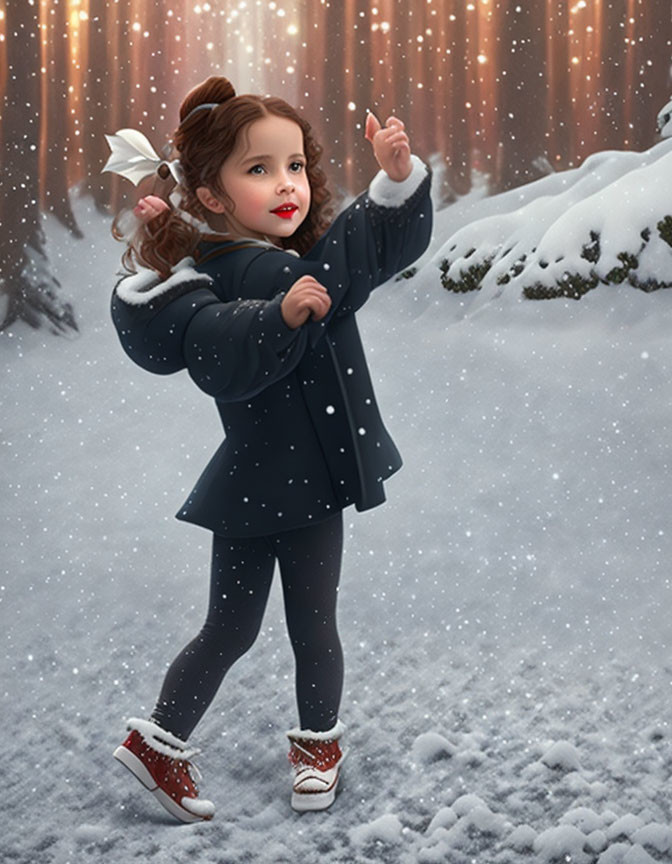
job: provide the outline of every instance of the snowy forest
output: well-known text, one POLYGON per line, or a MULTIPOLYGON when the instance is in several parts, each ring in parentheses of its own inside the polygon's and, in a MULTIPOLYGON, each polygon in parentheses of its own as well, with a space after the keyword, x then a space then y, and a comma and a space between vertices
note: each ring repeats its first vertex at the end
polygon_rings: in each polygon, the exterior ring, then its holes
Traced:
POLYGON ((383 116, 396 112, 412 129, 419 152, 436 155, 442 164, 442 204, 470 190, 474 168, 488 174, 491 192, 507 190, 552 171, 575 167, 590 153, 611 148, 642 150, 653 142, 656 115, 667 100, 670 27, 670 0, 439 0, 398 4, 391 0, 295 3, 260 2, 215 3, 73 0, 0 3, 0 94, 2 98, 0 223, 19 212, 24 217, 0 238, 0 319, 5 325, 18 317, 36 324, 46 317, 56 329, 76 327, 76 313, 58 297, 58 288, 42 255, 41 214, 52 213, 76 236, 80 231, 72 212, 69 189, 89 194, 103 212, 118 209, 128 192, 121 178, 100 174, 108 154, 104 135, 126 126, 144 131, 159 148, 170 139, 182 94, 211 73, 231 76, 239 92, 271 92, 284 97, 309 116, 324 146, 333 186, 344 195, 358 192, 374 166, 363 139, 363 119, 367 107, 383 116))
POLYGON ((206 2, 119 0, 0 0, 0 360, 3 384, 0 429, 0 622, 8 802, 0 819, 0 860, 28 864, 195 860, 202 864, 526 864, 672 864, 672 482, 672 11, 669 0, 351 0, 206 2), (102 169, 110 152, 104 137, 122 128, 141 129, 158 152, 170 142, 184 93, 213 73, 229 76, 237 91, 279 94, 308 117, 324 150, 323 163, 337 212, 368 186, 378 169, 364 134, 365 111, 404 119, 414 152, 432 168, 433 235, 423 257, 376 290, 357 316, 381 413, 405 464, 387 484, 386 504, 361 514, 348 507, 338 612, 346 669, 342 706, 349 750, 337 798, 328 811, 298 814, 291 809, 285 730, 295 723, 294 666, 278 578, 273 584, 259 639, 232 668, 196 733, 205 794, 218 805, 215 819, 178 827, 112 757, 130 716, 148 716, 169 662, 201 625, 206 604, 211 535, 173 516, 223 437, 218 414, 185 374, 149 375, 125 357, 109 317, 123 246, 111 237, 112 216, 135 202, 144 189, 102 169))

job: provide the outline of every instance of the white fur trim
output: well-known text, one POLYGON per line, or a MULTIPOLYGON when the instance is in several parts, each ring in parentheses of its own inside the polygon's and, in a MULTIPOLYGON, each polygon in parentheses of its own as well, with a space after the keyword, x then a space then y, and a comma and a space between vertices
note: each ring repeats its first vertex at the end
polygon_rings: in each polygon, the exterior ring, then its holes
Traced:
POLYGON ((186 269, 190 269, 195 264, 193 257, 186 256, 174 265, 171 269, 171 273, 176 273, 186 269))
POLYGON ((418 156, 411 154, 412 170, 408 177, 400 182, 391 180, 385 171, 380 170, 370 183, 368 190, 369 199, 382 207, 397 207, 404 203, 416 190, 428 172, 427 166, 418 156))
POLYGON ((215 810, 214 803, 206 799, 185 797, 181 799, 180 803, 183 809, 203 819, 208 820, 213 817, 215 810))
POLYGON ((319 732, 304 729, 296 728, 289 730, 286 734, 289 739, 295 738, 299 740, 308 740, 325 741, 337 739, 344 733, 347 728, 342 721, 338 720, 331 730, 319 732))
POLYGON ((150 747, 165 756, 187 760, 201 752, 196 748, 188 748, 186 743, 161 727, 153 721, 140 718, 129 718, 127 722, 127 728, 138 732, 150 747))
POLYGON ((206 274, 200 273, 193 269, 194 259, 186 256, 171 269, 172 275, 167 279, 161 282, 160 275, 155 271, 144 267, 137 273, 121 280, 116 289, 117 296, 124 302, 130 305, 144 305, 179 285, 183 285, 193 282, 205 282, 209 285, 213 280, 206 274))

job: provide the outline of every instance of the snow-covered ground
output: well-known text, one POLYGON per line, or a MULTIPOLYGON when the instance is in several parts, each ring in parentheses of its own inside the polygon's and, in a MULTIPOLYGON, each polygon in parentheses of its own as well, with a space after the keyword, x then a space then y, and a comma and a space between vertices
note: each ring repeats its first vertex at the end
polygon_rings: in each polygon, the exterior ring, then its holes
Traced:
POLYGON ((4 643, 3 704, 6 803, 0 821, 0 859, 25 864, 196 860, 199 864, 388 862, 635 864, 672 861, 672 338, 672 290, 646 294, 626 284, 600 286, 580 300, 525 301, 515 286, 463 295, 442 289, 438 264, 460 227, 542 196, 528 187, 489 200, 476 192, 436 216, 436 237, 415 279, 390 283, 376 293, 359 316, 381 409, 405 459, 405 468, 388 483, 387 505, 364 514, 346 512, 346 548, 338 613, 347 666, 342 710, 350 751, 336 803, 324 813, 296 815, 289 806, 290 776, 284 731, 296 724, 292 658, 276 579, 260 638, 234 668, 195 734, 206 793, 219 808, 213 823, 177 826, 110 754, 124 734, 124 717, 150 712, 167 663, 200 626, 206 605, 210 538, 207 532, 172 518, 221 436, 216 410, 184 374, 160 379, 133 366, 120 349, 107 310, 120 249, 86 199, 75 202, 85 239, 73 240, 56 224, 48 223, 50 259, 79 316, 80 335, 67 339, 19 326, 0 337, 2 373, 0 626, 4 643))

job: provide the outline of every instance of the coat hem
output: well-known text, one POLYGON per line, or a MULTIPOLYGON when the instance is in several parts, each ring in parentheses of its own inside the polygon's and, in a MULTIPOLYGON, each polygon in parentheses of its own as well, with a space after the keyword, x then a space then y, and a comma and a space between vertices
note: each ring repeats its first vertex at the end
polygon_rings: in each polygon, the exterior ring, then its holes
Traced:
POLYGON ((260 538, 296 530, 327 521, 343 511, 347 507, 352 506, 355 502, 345 505, 332 508, 330 512, 315 518, 306 520, 286 527, 284 526, 261 534, 258 530, 251 533, 244 533, 233 531, 228 531, 224 533, 221 530, 213 528, 211 524, 207 524, 192 517, 187 516, 178 511, 175 517, 177 520, 201 527, 220 537, 227 539, 249 539, 260 538))

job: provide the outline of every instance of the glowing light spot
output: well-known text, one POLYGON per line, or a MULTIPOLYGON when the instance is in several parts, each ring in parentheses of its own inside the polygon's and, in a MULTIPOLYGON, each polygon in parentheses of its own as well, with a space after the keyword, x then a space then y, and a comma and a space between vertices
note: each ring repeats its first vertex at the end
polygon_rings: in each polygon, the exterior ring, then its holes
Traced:
POLYGON ((478 54, 477 59, 478 63, 483 64, 487 63, 487 56, 483 54, 478 54))
POLYGON ((296 35, 298 32, 298 27, 295 25, 290 25, 287 29, 287 33, 290 35, 296 35))
POLYGON ((391 27, 390 23, 386 21, 382 21, 384 22, 381 22, 380 27, 381 31, 386 34, 390 31, 391 27))
POLYGON ((133 31, 138 32, 141 30, 141 26, 139 22, 134 22, 132 26, 133 31))
POLYGON ((347 106, 348 110, 353 111, 357 110, 356 109, 356 105, 353 101, 349 102, 347 106))

